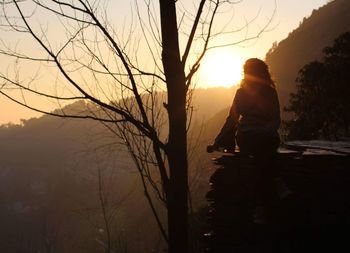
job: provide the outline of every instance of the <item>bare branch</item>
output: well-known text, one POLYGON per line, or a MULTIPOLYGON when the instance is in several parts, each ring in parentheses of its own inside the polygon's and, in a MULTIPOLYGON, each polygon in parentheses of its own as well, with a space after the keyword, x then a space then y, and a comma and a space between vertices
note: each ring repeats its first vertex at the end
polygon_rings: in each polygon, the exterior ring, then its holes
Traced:
POLYGON ((115 123, 119 122, 123 122, 127 121, 123 119, 116 120, 112 120, 101 118, 97 118, 93 116, 89 115, 73 115, 65 114, 63 110, 62 113, 62 114, 51 112, 46 111, 36 108, 33 107, 14 98, 10 96, 4 92, 0 90, 0 94, 1 94, 9 99, 14 102, 20 105, 36 112, 61 118, 65 118, 82 119, 90 119, 101 122, 106 122, 115 123))
MULTIPOLYGON (((137 120, 133 117, 122 110, 105 103, 94 97, 90 95, 79 86, 67 73, 62 66, 58 59, 57 55, 54 54, 40 39, 33 31, 26 20, 19 6, 15 0, 14 2, 18 11, 30 33, 33 37, 41 46, 55 62, 57 67, 69 83, 70 83, 79 91, 83 94, 85 98, 90 100, 95 103, 105 108, 115 112, 119 114, 123 117, 128 121, 132 123, 142 131, 145 135, 150 136, 149 127, 148 122, 141 122, 137 120)), ((98 23, 98 26, 105 31, 106 35, 110 36, 109 35, 106 30, 102 27, 100 23, 98 23)), ((142 117, 147 119, 146 113, 142 109, 144 116, 142 117)), ((136 84, 135 82, 132 82, 136 89, 135 92, 137 91, 136 84)), ((113 41, 117 49, 120 50, 116 43, 113 41)), ((141 100, 138 94, 138 98, 136 97, 137 100, 141 100)), ((142 105, 142 101, 137 103, 142 105)), ((131 70, 129 75, 132 76, 131 70)), ((125 61, 123 57, 121 58, 125 61)), ((127 67, 128 71, 130 69, 127 67)), ((99 21, 96 19, 95 17, 96 21, 99 21)))
MULTIPOLYGON (((35 0, 32 1, 37 4, 39 6, 49 11, 58 15, 59 16, 70 19, 71 20, 86 24, 91 25, 95 25, 95 23, 91 22, 86 20, 80 19, 75 15, 76 16, 72 16, 65 14, 62 10, 60 11, 54 10, 54 9, 47 6, 43 4, 39 1, 35 0)), ((71 8, 84 13, 86 14, 88 13, 84 10, 79 8, 71 8)), ((55 2, 57 3, 59 1, 54 1, 54 0, 51 2, 55 2)), ((63 4, 70 5, 67 3, 61 3, 63 4)), ((74 7, 73 5, 72 7, 74 7)))
POLYGON ((193 41, 194 36, 197 29, 198 24, 203 11, 204 3, 205 5, 206 0, 201 0, 197 12, 192 28, 191 32, 188 39, 185 51, 182 58, 182 62, 183 66, 185 66, 187 58, 191 48, 193 41))
MULTIPOLYGON (((131 70, 126 60, 122 51, 115 41, 111 36, 106 29, 100 22, 94 14, 93 12, 89 12, 90 17, 95 21, 97 26, 111 43, 116 51, 118 56, 122 62, 122 63, 128 74, 130 81, 132 85, 134 94, 143 120, 143 124, 148 128, 150 127, 148 120, 147 115, 144 109, 140 94, 138 91, 137 85, 131 70)), ((84 6, 87 11, 89 9, 88 8, 85 3, 81 0, 78 1, 84 6)))
POLYGON ((196 61, 193 65, 189 73, 186 78, 187 87, 189 87, 190 84, 193 76, 197 71, 199 69, 200 63, 205 54, 207 50, 211 35, 211 33, 214 22, 215 17, 218 9, 220 5, 220 0, 216 0, 214 4, 214 9, 211 16, 210 20, 207 34, 204 45, 202 51, 200 55, 196 61))
MULTIPOLYGON (((0 78, 9 83, 18 87, 18 89, 22 89, 30 92, 31 93, 48 98, 59 100, 83 100, 87 98, 85 97, 81 97, 77 96, 73 97, 61 97, 55 96, 45 93, 37 91, 23 85, 22 85, 18 82, 16 82, 0 74, 0 78)), ((1 89, 5 89, 6 84, 3 84, 1 88, 1 89)), ((9 89, 8 87, 7 89, 9 89)))
POLYGON ((207 50, 210 50, 216 48, 227 47, 237 45, 243 43, 241 42, 245 42, 257 39, 257 38, 261 37, 262 34, 269 31, 268 29, 270 26, 276 14, 277 10, 277 5, 275 1, 275 6, 273 12, 271 16, 265 24, 254 36, 246 37, 242 39, 231 43, 221 44, 213 46, 207 48, 207 50))

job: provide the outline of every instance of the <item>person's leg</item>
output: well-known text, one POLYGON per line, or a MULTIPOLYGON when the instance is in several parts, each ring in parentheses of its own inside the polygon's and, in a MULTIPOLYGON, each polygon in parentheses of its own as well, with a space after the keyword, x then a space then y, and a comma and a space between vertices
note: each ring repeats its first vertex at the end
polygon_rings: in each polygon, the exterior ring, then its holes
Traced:
POLYGON ((273 219, 274 213, 274 205, 277 199, 277 187, 276 180, 278 173, 276 163, 276 157, 279 141, 268 136, 259 136, 255 138, 257 143, 261 145, 259 150, 255 150, 256 172, 255 193, 257 210, 256 216, 256 220, 259 220, 261 222, 269 222, 273 219))
POLYGON ((246 133, 237 133, 236 139, 242 155, 253 155, 254 159, 255 175, 254 190, 256 210, 255 215, 255 221, 258 223, 265 223, 269 221, 273 215, 273 206, 276 201, 277 189, 276 179, 278 175, 278 172, 276 164, 276 159, 277 149, 279 145, 279 138, 274 136, 269 136, 246 133))

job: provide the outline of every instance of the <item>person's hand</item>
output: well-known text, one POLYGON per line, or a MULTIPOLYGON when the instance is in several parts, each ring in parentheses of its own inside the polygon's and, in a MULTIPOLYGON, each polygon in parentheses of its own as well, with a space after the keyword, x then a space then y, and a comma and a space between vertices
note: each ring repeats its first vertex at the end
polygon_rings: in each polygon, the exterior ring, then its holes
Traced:
POLYGON ((217 146, 214 144, 210 144, 212 145, 208 145, 207 148, 207 152, 210 153, 215 152, 213 151, 217 150, 217 146))

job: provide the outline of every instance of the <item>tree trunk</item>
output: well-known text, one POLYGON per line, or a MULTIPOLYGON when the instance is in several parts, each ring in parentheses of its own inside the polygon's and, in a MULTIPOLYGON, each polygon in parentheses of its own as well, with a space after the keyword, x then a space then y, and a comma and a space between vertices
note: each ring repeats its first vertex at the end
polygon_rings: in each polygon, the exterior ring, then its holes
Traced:
POLYGON ((178 38, 175 1, 173 0, 160 0, 161 29, 162 35, 162 44, 163 48, 162 57, 163 65, 166 79, 168 96, 168 105, 167 105, 169 121, 169 138, 166 152, 167 152, 170 174, 169 186, 167 194, 168 208, 168 219, 169 249, 169 253, 186 253, 188 250, 188 225, 187 216, 188 212, 187 191, 187 171, 188 167, 187 162, 186 114, 186 96, 187 90, 186 86, 184 69, 181 61, 178 38))

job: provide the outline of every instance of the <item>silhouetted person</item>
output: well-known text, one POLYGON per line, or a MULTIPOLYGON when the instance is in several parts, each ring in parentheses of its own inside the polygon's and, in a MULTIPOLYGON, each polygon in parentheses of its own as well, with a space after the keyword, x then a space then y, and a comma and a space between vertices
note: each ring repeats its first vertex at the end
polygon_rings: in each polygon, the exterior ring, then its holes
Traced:
POLYGON ((216 150, 221 147, 226 148, 230 139, 232 143, 235 138, 242 155, 250 156, 254 157, 256 164, 256 180, 255 184, 256 198, 256 220, 260 221, 267 218, 273 199, 276 194, 276 169, 274 163, 275 157, 280 141, 279 136, 277 131, 280 125, 280 110, 278 97, 274 83, 269 72, 267 64, 262 60, 255 58, 251 58, 246 61, 244 65, 244 76, 234 98, 229 114, 224 125, 215 140, 214 144, 208 147, 208 151, 216 150))

